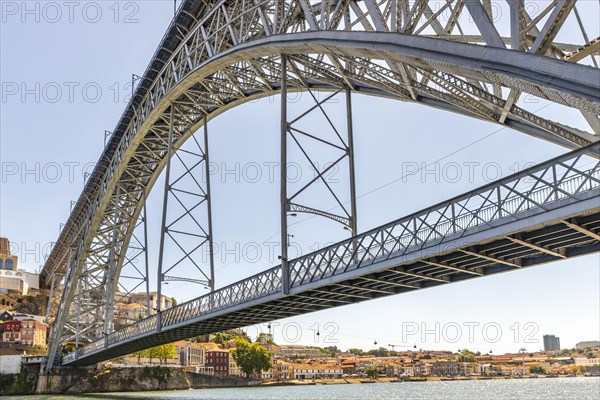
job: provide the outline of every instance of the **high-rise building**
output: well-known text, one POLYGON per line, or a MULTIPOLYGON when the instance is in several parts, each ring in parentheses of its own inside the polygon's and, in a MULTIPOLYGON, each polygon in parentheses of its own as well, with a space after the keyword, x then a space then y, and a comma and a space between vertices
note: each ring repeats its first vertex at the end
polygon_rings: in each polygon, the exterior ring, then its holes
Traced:
POLYGON ((560 350, 560 339, 554 335, 543 335, 543 337, 544 351, 559 350, 560 350))

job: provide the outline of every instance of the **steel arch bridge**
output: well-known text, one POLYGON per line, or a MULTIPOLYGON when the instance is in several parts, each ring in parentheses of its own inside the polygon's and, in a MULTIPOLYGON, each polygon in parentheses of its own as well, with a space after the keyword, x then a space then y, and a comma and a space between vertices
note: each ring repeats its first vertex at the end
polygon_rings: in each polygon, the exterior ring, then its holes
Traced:
MULTIPOLYGON (((587 154, 597 158, 598 146, 589 147, 600 135, 600 85, 598 24, 589 23, 574 0, 542 1, 533 15, 523 0, 490 1, 484 0, 409 1, 405 0, 284 0, 187 0, 182 3, 106 146, 41 273, 44 286, 60 293, 49 353, 49 369, 57 360, 60 344, 74 339, 89 344, 67 358, 66 363, 96 362, 119 353, 107 351, 139 334, 156 330, 154 338, 126 349, 138 348, 165 340, 161 318, 175 318, 165 311, 140 322, 135 336, 111 329, 114 295, 134 231, 145 218, 145 200, 161 172, 166 168, 165 205, 179 179, 169 180, 169 167, 181 147, 202 126, 205 130, 205 142, 196 141, 198 162, 208 162, 207 122, 242 103, 277 93, 281 94, 282 167, 286 165, 287 138, 306 133, 295 130, 286 110, 286 93, 299 91, 345 93, 348 114, 345 138, 331 144, 349 161, 351 208, 338 215, 293 201, 298 193, 287 193, 285 167, 281 172, 282 265, 243 290, 267 290, 290 296, 301 272, 316 280, 313 268, 287 258, 287 215, 291 212, 307 212, 338 221, 348 227, 355 238, 343 245, 355 265, 361 265, 357 258, 386 247, 386 240, 363 242, 372 233, 358 234, 356 221, 351 106, 352 92, 422 104, 509 127, 571 149, 586 148, 531 172, 537 182, 532 188, 507 190, 504 180, 493 187, 498 195, 485 194, 486 201, 473 208, 449 200, 443 219, 461 232, 483 225, 491 229, 496 219, 511 218, 510 242, 533 251, 541 262, 598 250, 598 164, 591 168, 574 167, 587 154), (580 112, 589 127, 585 130, 569 126, 570 120, 552 121, 517 105, 521 94, 532 95, 580 112), (576 235, 579 239, 561 246, 543 245, 512 233, 533 227, 576 235), (493 214, 461 226, 460 217, 477 215, 484 208, 493 214), (546 215, 537 222, 520 202, 546 215), (96 352, 95 358, 85 358, 86 353, 96 352), (554 171, 552 180, 543 174, 554 171), (564 174, 555 174, 567 165, 564 174)), ((424 262, 437 271, 405 270, 400 273, 425 282, 449 282, 447 271, 474 276, 520 264, 476 248, 476 241, 459 251, 489 263, 471 268, 436 259, 424 262)), ((208 206, 208 224, 198 227, 202 242, 211 242, 210 187, 199 187, 199 205, 208 206)), ((330 297, 329 306, 372 297, 359 290, 355 293, 330 297)), ((441 233, 427 222, 429 233, 404 247, 427 243, 441 233)), ((208 308, 236 293, 220 290, 207 298, 208 308)), ((163 210, 160 264, 169 227, 163 210)), ((389 278, 391 286, 409 288, 428 286, 389 278)), ((373 277, 372 293, 397 293, 385 286, 376 286, 381 277, 373 277)), ((200 282, 215 290, 213 266, 200 282)), ((213 326, 223 328, 241 323, 239 318, 213 326)), ((160 270, 159 283, 174 278, 160 270)), ((321 252, 321 260, 334 260, 334 250, 328 258, 321 252)), ((493 230, 479 241, 491 241, 493 230)), ((324 272, 322 285, 333 279, 324 272)), ((315 106, 310 111, 323 108, 315 96, 315 106)), ((179 328, 186 335, 199 330, 179 328)), ((416 239, 424 232, 413 227, 416 239)), ((452 253, 447 248, 434 257, 452 253)))

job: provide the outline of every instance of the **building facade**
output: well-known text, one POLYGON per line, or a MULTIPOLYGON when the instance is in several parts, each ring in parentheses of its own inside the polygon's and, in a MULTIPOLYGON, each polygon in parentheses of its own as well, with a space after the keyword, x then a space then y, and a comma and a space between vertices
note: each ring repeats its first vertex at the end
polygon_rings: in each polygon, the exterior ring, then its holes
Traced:
MULTIPOLYGON (((149 292, 148 296, 144 290, 144 292, 128 293, 115 292, 115 302, 121 303, 130 304, 136 303, 145 307, 148 303, 148 297, 149 295, 150 314, 155 314, 157 309, 158 299, 158 292, 149 292)), ((160 306, 161 310, 164 310, 173 307, 173 299, 170 297, 164 295, 160 295, 160 306)))
POLYGON ((46 324, 32 319, 21 321, 21 344, 24 345, 45 348, 46 346, 47 327, 46 324))
POLYGON ((204 366, 206 362, 206 358, 205 349, 202 345, 196 343, 185 341, 180 341, 174 343, 176 351, 179 356, 180 364, 183 366, 204 366))
POLYGON ((114 313, 113 317, 114 329, 118 330, 126 326, 136 322, 146 317, 147 315, 147 308, 144 306, 137 303, 123 303, 119 302, 115 304, 113 313, 114 313))
POLYGON ((273 346, 273 351, 277 357, 302 358, 320 358, 327 357, 327 354, 323 353, 320 349, 316 348, 310 348, 305 346, 299 345, 281 345, 277 346, 273 346))
POLYGON ((209 367, 213 367, 214 371, 214 375, 219 376, 225 376, 229 375, 229 352, 225 350, 211 350, 206 352, 206 361, 205 365, 209 367))
POLYGON ((10 320, 12 321, 5 321, 3 325, 4 329, 3 330, 3 334, 2 341, 12 343, 21 343, 21 325, 22 321, 10 320))

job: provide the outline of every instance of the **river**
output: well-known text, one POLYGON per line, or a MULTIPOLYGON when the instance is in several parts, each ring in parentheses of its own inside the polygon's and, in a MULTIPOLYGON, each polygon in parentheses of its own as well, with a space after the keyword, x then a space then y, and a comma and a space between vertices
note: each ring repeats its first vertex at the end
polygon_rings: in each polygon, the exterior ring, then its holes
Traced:
POLYGON ((582 377, 576 378, 490 380, 409 382, 393 383, 322 385, 266 387, 203 389, 197 389, 181 391, 171 391, 128 393, 111 393, 67 396, 61 395, 27 396, 13 397, 17 399, 69 400, 116 399, 131 400, 156 399, 195 399, 218 400, 242 399, 261 400, 311 399, 336 400, 354 400, 425 399, 429 400, 454 399, 458 400, 475 399, 505 400, 503 399, 538 400, 558 399, 595 400, 600 399, 600 377, 582 377))

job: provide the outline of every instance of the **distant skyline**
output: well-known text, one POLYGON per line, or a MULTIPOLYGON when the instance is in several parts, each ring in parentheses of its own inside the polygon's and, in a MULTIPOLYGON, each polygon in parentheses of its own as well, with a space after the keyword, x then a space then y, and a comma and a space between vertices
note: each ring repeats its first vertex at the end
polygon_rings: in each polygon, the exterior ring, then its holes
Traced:
MULTIPOLYGON (((112 131, 123 111, 130 92, 131 73, 142 75, 172 16, 172 1, 133 2, 135 8, 121 8, 117 18, 111 2, 101 2, 102 18, 93 24, 80 17, 55 23, 9 18, 0 25, 0 78, 2 85, 0 104, 0 156, 1 160, 0 233, 14 244, 20 267, 36 271, 69 214, 70 202, 79 198, 85 175, 91 171, 102 150, 105 130, 112 131)), ((561 347, 574 347, 576 342, 600 339, 600 254, 595 254, 504 274, 452 284, 292 318, 277 323, 297 323, 302 331, 297 343, 324 346, 324 337, 337 329, 338 348, 371 348, 393 344, 450 350, 465 348, 483 352, 517 351, 522 346, 531 351, 543 349, 542 334, 554 334, 561 338, 561 347), (498 325, 503 332, 496 343, 483 335, 485 325, 490 336, 498 325), (424 339, 419 335, 424 329, 435 330, 438 322, 440 338, 431 333, 424 339), (462 329, 460 340, 454 342, 457 326, 462 329), (537 343, 524 342, 529 333, 537 343), (321 334, 315 342, 315 323, 321 334), (418 333, 408 334, 416 325, 418 333), (473 341, 467 336, 473 328, 473 341)), ((510 129, 419 105, 357 95, 353 99, 356 151, 359 232, 418 210, 560 154, 567 150, 510 129)), ((279 233, 279 180, 269 175, 278 159, 279 96, 275 96, 238 107, 218 117, 209 125, 213 184, 215 241, 220 247, 216 256, 217 288, 277 264, 279 233)), ((304 252, 348 236, 340 227, 300 216, 290 228, 294 244, 304 252)), ((532 96, 523 96, 518 105, 550 118, 559 112, 573 126, 583 126, 579 113, 532 96)), ((157 260, 162 182, 160 178, 149 198, 150 260, 157 260)), ((164 291, 182 301, 205 293, 190 285, 172 284, 164 291)), ((336 119, 343 119, 344 102, 340 99, 327 105, 336 119)), ((305 95, 290 105, 290 113, 297 113, 310 102, 305 95)), ((279 342, 284 333, 278 325, 274 341, 279 342)), ((287 324, 288 340, 295 326, 287 324)), ((304 178, 313 172, 302 166, 304 178)))

